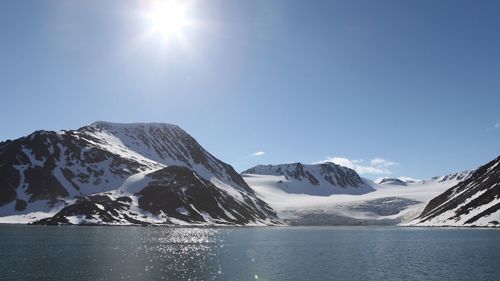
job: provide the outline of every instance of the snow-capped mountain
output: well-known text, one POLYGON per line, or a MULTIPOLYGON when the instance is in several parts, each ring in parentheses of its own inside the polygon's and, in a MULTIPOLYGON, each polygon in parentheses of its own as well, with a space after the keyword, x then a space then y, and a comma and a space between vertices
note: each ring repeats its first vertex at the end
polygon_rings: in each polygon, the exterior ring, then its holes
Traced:
POLYGON ((387 185, 399 185, 404 186, 408 185, 408 182, 397 178, 384 178, 379 181, 378 180, 378 184, 387 185))
POLYGON ((426 226, 488 226, 500 227, 500 156, 494 160, 479 168, 469 175, 465 179, 430 201, 418 218, 407 225, 426 226))
POLYGON ((219 160, 205 150, 188 134, 177 126, 168 124, 148 123, 120 124, 105 122, 96 122, 76 130, 55 132, 49 131, 37 131, 26 137, 0 143, 0 217, 0 221, 29 222, 55 214, 54 218, 41 221, 47 223, 61 222, 80 223, 198 223, 243 224, 272 224, 278 222, 276 215, 268 205, 257 197, 254 192, 231 166, 219 160))
POLYGON ((274 183, 275 187, 280 189, 287 193, 327 196, 334 194, 361 194, 373 191, 373 188, 365 181, 352 169, 328 162, 319 164, 306 164, 298 163, 274 165, 258 165, 241 173, 247 181, 253 178, 259 178, 274 179, 274 183))
POLYGON ((378 184, 385 185, 400 185, 405 186, 415 184, 443 183, 448 182, 457 182, 462 181, 466 179, 471 176, 474 170, 469 170, 461 172, 449 174, 442 176, 436 176, 429 179, 423 180, 417 180, 410 178, 405 177, 395 178, 386 177, 376 181, 378 184))
POLYGON ((450 181, 462 181, 467 179, 476 171, 474 170, 466 170, 468 171, 463 171, 458 173, 454 173, 442 176, 438 176, 434 177, 427 181, 443 182, 450 181))

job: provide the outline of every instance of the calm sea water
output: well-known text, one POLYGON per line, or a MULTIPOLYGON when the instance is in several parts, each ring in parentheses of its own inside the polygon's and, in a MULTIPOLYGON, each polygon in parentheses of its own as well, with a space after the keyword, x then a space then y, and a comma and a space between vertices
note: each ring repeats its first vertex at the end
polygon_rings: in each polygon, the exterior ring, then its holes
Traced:
POLYGON ((0 280, 287 280, 441 280, 500 280, 500 230, 474 229, 437 229, 345 227, 319 228, 286 227, 266 228, 178 228, 148 227, 55 227, 0 225, 0 280))

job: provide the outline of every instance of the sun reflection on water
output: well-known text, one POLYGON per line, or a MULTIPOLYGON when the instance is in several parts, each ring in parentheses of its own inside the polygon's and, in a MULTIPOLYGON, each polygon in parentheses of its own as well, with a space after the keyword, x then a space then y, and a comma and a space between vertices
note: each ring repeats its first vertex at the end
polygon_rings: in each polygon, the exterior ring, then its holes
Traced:
POLYGON ((217 280, 223 273, 221 266, 216 258, 218 249, 224 246, 222 237, 227 230, 195 228, 177 228, 175 229, 161 229, 158 231, 148 232, 148 235, 141 238, 141 242, 143 249, 137 249, 147 260, 145 271, 151 274, 144 274, 151 278, 158 277, 164 280, 217 280))

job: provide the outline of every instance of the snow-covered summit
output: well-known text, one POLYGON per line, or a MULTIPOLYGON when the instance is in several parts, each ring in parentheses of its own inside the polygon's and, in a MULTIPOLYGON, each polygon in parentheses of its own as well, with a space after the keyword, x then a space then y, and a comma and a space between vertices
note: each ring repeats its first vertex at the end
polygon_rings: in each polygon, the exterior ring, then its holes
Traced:
POLYGON ((401 177, 397 178, 389 177, 382 178, 376 181, 377 184, 386 185, 398 185, 405 186, 413 184, 439 183, 451 182, 456 183, 465 180, 471 176, 475 170, 467 170, 461 172, 448 174, 441 176, 436 176, 428 179, 422 180, 417 180, 412 178, 406 177, 401 177))
POLYGON ((99 128, 112 131, 126 130, 143 129, 157 128, 170 129, 182 129, 177 125, 168 123, 156 122, 142 122, 124 123, 120 123, 104 121, 95 121, 81 128, 90 127, 99 128))
POLYGON ((387 185, 399 185, 404 186, 408 185, 408 182, 402 180, 397 178, 383 178, 377 182, 378 184, 387 185))
POLYGON ((198 174, 206 179, 211 180, 214 176, 219 180, 227 184, 239 187, 239 188, 248 192, 253 192, 242 179, 233 175, 236 174, 233 168, 216 158, 208 152, 191 136, 177 125, 162 123, 115 123, 99 121, 79 129, 78 131, 83 133, 82 137, 103 149, 115 152, 123 157, 132 159, 154 169, 162 168, 170 165, 183 166, 196 170, 198 174))
POLYGON ((467 170, 461 172, 448 174, 443 176, 437 176, 433 177, 429 180, 428 181, 442 182, 451 181, 463 181, 469 178, 475 171, 476 170, 467 170))
POLYGON ((365 181, 353 170, 330 162, 318 164, 307 164, 297 163, 273 165, 259 165, 242 172, 243 178, 265 176, 274 177, 276 182, 276 187, 288 193, 305 194, 327 196, 333 194, 361 194, 373 191, 373 188, 365 181))

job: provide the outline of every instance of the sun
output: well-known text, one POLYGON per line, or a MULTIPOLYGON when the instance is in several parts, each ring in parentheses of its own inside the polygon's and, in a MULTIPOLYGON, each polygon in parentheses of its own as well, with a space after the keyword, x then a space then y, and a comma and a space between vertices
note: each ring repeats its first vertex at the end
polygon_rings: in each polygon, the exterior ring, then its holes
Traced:
POLYGON ((155 1, 151 7, 150 11, 146 14, 150 25, 150 31, 155 34, 159 34, 164 40, 168 40, 174 37, 180 38, 183 37, 183 32, 185 28, 191 25, 191 22, 187 16, 188 5, 186 1, 174 0, 165 0, 161 1, 155 1))

